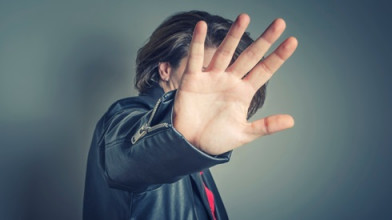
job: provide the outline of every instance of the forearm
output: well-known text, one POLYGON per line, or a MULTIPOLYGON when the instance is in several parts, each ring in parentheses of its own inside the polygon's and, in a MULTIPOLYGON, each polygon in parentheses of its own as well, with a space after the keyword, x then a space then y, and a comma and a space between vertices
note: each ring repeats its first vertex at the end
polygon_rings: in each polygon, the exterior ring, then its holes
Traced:
POLYGON ((163 96, 153 110, 141 115, 138 119, 125 117, 121 122, 116 122, 125 125, 131 125, 132 122, 138 126, 132 126, 131 132, 125 135, 118 131, 127 132, 127 128, 115 127, 116 132, 110 131, 111 136, 106 138, 112 141, 105 146, 105 166, 109 184, 116 187, 126 188, 130 190, 138 190, 156 184, 160 184, 173 182, 179 179, 183 176, 228 161, 230 156, 230 152, 217 156, 211 156, 201 151, 190 144, 173 126, 172 118, 174 98, 175 93, 171 92, 163 96), (112 135, 116 135, 122 138, 115 140, 112 135), (126 119, 131 121, 123 121, 126 119))

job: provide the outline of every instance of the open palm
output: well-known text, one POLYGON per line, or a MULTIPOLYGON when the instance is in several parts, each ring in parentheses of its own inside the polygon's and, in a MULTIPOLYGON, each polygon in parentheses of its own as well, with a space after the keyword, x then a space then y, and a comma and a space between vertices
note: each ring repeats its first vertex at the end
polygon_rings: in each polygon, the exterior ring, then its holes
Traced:
POLYGON ((287 39, 274 51, 262 61, 260 61, 269 48, 279 37, 285 29, 285 22, 281 19, 276 19, 255 42, 246 49, 237 59, 234 63, 229 65, 235 50, 250 20, 248 15, 242 13, 233 24, 226 37, 213 56, 208 67, 202 72, 204 53, 204 41, 206 36, 207 28, 205 21, 198 22, 194 30, 192 41, 190 46, 187 65, 175 98, 173 123, 175 128, 192 144, 208 154, 217 155, 231 150, 254 140, 259 137, 287 129, 294 125, 294 119, 289 115, 274 115, 252 122, 247 121, 247 112, 253 96, 258 89, 266 83, 277 70, 291 55, 297 47, 297 41, 293 36, 287 39))

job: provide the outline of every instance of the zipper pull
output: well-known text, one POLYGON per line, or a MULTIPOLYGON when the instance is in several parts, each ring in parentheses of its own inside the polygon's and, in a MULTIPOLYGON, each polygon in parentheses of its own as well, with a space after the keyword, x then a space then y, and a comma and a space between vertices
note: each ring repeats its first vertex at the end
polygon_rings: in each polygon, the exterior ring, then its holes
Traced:
POLYGON ((134 135, 131 139, 131 143, 134 144, 142 137, 147 133, 147 124, 144 124, 134 135))
POLYGON ((148 132, 150 132, 154 131, 154 130, 162 128, 166 128, 170 126, 169 125, 168 123, 161 123, 156 125, 155 125, 151 127, 149 127, 146 129, 148 134, 148 132))
POLYGON ((162 127, 168 127, 168 124, 166 123, 159 124, 152 127, 150 127, 150 125, 160 104, 162 100, 160 99, 159 98, 153 109, 149 119, 147 123, 142 126, 131 139, 131 143, 134 144, 142 137, 148 133, 149 132, 162 127))
POLYGON ((148 133, 161 128, 165 128, 169 127, 169 124, 167 123, 160 123, 162 124, 158 124, 151 127, 147 127, 149 126, 146 124, 141 127, 132 138, 131 141, 132 144, 135 144, 137 141, 148 133))

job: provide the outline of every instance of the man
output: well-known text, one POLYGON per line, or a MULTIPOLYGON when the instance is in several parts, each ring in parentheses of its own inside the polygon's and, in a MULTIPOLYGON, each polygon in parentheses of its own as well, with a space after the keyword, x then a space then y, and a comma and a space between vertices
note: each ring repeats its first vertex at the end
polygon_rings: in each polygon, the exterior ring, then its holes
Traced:
POLYGON ((88 158, 84 204, 84 219, 228 219, 223 203, 208 168, 228 161, 232 150, 257 138, 289 128, 295 124, 290 115, 275 115, 251 122, 246 121, 264 103, 265 84, 273 74, 294 51, 297 45, 296 39, 292 37, 288 38, 270 55, 261 60, 271 44, 276 41, 286 27, 283 19, 276 19, 256 41, 251 40, 245 30, 250 20, 248 15, 240 14, 234 23, 221 17, 198 11, 178 13, 164 21, 154 32, 144 47, 138 51, 136 85, 140 92, 138 97, 127 98, 114 103, 97 124, 88 158))

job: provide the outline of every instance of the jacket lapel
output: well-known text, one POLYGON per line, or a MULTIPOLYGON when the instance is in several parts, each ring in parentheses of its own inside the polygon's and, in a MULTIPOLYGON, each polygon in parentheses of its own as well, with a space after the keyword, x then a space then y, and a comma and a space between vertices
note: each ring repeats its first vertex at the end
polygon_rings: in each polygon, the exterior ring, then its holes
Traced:
POLYGON ((228 218, 228 216, 222 200, 220 196, 219 192, 209 169, 205 169, 203 174, 206 186, 214 193, 215 209, 215 216, 217 220, 227 220, 228 218))
POLYGON ((200 196, 204 207, 207 211, 208 215, 209 215, 210 219, 213 219, 210 207, 209 206, 208 200, 206 196, 206 193, 204 189, 202 177, 201 176, 199 172, 191 174, 191 178, 194 182, 197 188, 198 192, 200 196))

